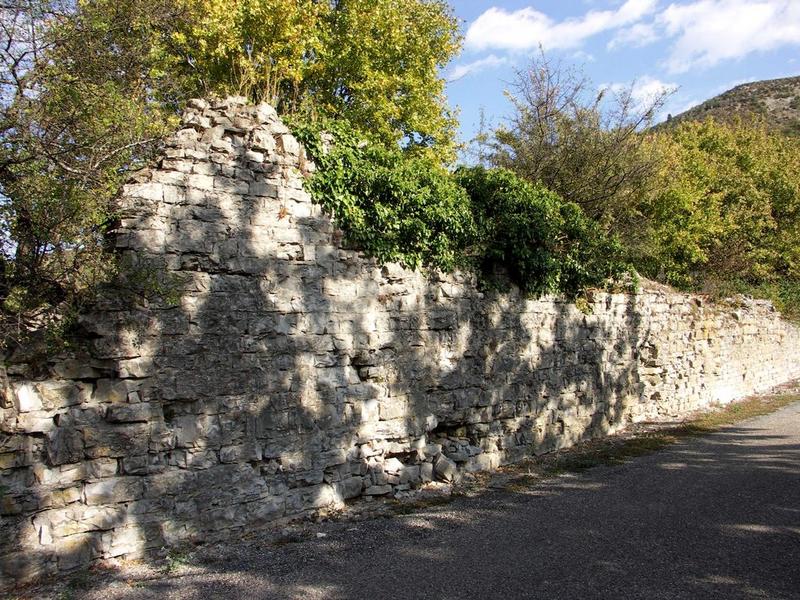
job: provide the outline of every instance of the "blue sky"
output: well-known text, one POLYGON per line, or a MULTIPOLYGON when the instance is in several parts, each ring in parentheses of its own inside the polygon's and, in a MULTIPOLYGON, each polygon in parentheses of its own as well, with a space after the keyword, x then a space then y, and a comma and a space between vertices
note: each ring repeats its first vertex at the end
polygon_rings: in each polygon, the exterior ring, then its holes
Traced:
POLYGON ((515 69, 524 68, 541 43, 548 56, 581 66, 596 85, 634 84, 634 90, 643 98, 662 88, 676 89, 660 117, 679 112, 745 81, 800 75, 800 0, 451 0, 465 35, 464 51, 445 71, 449 103, 459 108, 462 142, 471 139, 477 129, 481 107, 492 124, 499 124, 510 109, 503 92, 514 78, 515 69))

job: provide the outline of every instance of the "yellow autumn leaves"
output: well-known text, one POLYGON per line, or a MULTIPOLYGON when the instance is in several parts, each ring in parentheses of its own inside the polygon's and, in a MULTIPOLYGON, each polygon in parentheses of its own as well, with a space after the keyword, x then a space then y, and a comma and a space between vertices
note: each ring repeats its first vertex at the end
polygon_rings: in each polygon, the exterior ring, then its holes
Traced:
POLYGON ((301 0, 182 0, 187 10, 185 22, 173 35, 174 51, 186 58, 187 72, 208 93, 245 95, 255 101, 268 101, 284 113, 305 112, 342 117, 384 141, 451 146, 455 123, 444 101, 444 83, 439 72, 461 48, 457 22, 446 2, 422 0, 341 0, 332 3, 301 0))

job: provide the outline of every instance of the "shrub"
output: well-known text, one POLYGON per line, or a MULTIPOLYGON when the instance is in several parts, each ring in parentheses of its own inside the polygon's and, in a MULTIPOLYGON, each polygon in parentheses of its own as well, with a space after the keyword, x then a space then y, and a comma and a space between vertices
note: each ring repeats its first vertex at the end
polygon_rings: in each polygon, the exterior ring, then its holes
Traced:
POLYGON ((369 143, 343 120, 314 125, 294 123, 294 131, 317 164, 318 173, 305 184, 315 201, 331 214, 351 243, 381 261, 395 261, 412 268, 423 266, 448 271, 458 267, 476 267, 483 282, 495 288, 512 282, 528 295, 560 293, 574 299, 588 287, 600 286, 628 270, 622 259, 622 249, 616 239, 608 237, 596 222, 585 216, 579 206, 563 201, 557 194, 526 182, 505 169, 461 168, 452 175, 424 154, 406 152, 369 143))
POLYGON ((734 292, 770 297, 787 313, 798 312, 797 292, 800 275, 800 147, 797 141, 769 131, 763 124, 740 122, 724 124, 708 120, 702 123, 688 122, 653 135, 651 141, 661 158, 661 168, 656 181, 655 192, 646 196, 634 210, 640 217, 640 236, 627 239, 632 259, 640 271, 647 276, 685 289, 703 291, 721 295, 734 292))
POLYGON ((345 121, 328 121, 317 125, 295 124, 294 131, 316 163, 319 172, 307 183, 307 188, 316 202, 332 215, 350 243, 382 262, 396 261, 410 268, 425 266, 449 271, 468 262, 469 249, 475 238, 476 230, 466 193, 438 161, 424 153, 411 153, 372 142, 360 135, 345 121), (320 133, 322 128, 332 137, 324 139, 320 133))
POLYGON ((649 242, 640 249, 639 260, 645 273, 681 287, 696 288, 711 280, 739 280, 755 285, 800 276, 800 255, 797 248, 800 241, 800 180, 796 172, 800 163, 800 145, 768 130, 764 126, 745 123, 721 124, 710 120, 702 123, 684 123, 674 129, 655 135, 653 140, 662 158, 662 169, 658 176, 658 190, 639 206, 649 242))
POLYGON ((479 233, 479 265, 485 281, 495 282, 504 274, 527 294, 560 293, 574 299, 588 288, 601 286, 611 279, 619 277, 628 270, 622 259, 622 248, 615 238, 607 236, 596 222, 588 218, 576 204, 564 201, 556 194, 539 185, 531 185, 504 168, 488 170, 480 167, 458 169, 456 178, 469 194, 479 233))

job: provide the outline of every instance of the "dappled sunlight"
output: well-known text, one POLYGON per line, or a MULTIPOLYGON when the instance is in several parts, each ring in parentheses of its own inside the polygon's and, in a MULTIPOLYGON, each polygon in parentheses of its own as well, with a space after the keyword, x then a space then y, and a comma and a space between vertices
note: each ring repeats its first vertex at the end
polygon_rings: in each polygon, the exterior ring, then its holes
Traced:
MULTIPOLYGON (((191 597, 200 592, 262 598, 295 598, 307 594, 322 598, 383 598, 401 588, 408 597, 431 595, 439 597, 491 596, 501 586, 503 593, 517 598, 534 589, 543 595, 565 598, 615 597, 625 591, 638 597, 702 597, 714 593, 733 598, 792 598, 795 580, 791 548, 800 533, 793 501, 798 481, 796 471, 763 470, 759 464, 775 454, 787 457, 800 449, 793 444, 766 445, 758 428, 731 427, 714 434, 715 441, 729 433, 743 444, 707 444, 708 438, 693 438, 619 468, 590 470, 469 497, 454 497, 446 504, 420 508, 414 513, 391 518, 322 524, 323 537, 310 533, 298 543, 260 548, 231 546, 224 556, 232 559, 197 562, 172 576, 140 581, 126 593, 118 588, 104 598, 134 598, 138 589, 168 597, 191 597), (362 561, 377 556, 389 566, 379 577, 362 561), (715 464, 710 472, 690 467, 715 464), (663 468, 684 463, 691 468, 663 468)), ((100 596, 92 590, 86 598, 100 600, 100 596)))
POLYGON ((800 535, 800 526, 783 526, 755 524, 724 524, 719 527, 726 533, 739 534, 759 534, 782 535, 800 535))
MULTIPOLYGON (((675 420, 682 414, 718 401, 728 381, 717 363, 725 355, 730 372, 742 367, 745 354, 793 335, 775 316, 753 308, 748 319, 765 324, 745 339, 717 309, 692 304, 689 296, 647 292, 634 296, 593 292, 585 313, 558 298, 524 299, 516 289, 503 293, 477 289, 474 275, 413 272, 394 264, 382 265, 347 247, 333 224, 303 190, 303 175, 313 170, 302 149, 272 111, 230 99, 215 106, 197 100, 190 110, 202 115, 167 144, 169 158, 128 187, 117 249, 135 265, 153 270, 176 295, 125 305, 118 299, 104 300, 82 321, 92 353, 89 368, 59 365, 60 380, 17 384, 20 438, 30 439, 46 461, 10 466, 3 476, 17 523, 5 569, 32 576, 79 567, 98 559, 131 558, 154 560, 178 546, 223 542, 281 521, 341 507, 359 496, 404 498, 431 480, 451 484, 467 473, 484 471, 618 432, 634 421, 675 420)), ((475 518, 487 523, 506 518, 511 507, 550 503, 567 494, 604 494, 605 483, 561 476, 538 488, 520 489, 486 511, 431 516, 426 532, 473 527, 475 518)), ((697 447, 658 470, 665 474, 703 469, 709 478, 731 467, 697 447)), ((763 471, 794 473, 790 457, 737 458, 763 471)), ((737 372, 735 392, 740 396, 765 378, 742 379, 737 372)), ((726 448, 736 444, 715 437, 713 443, 726 448)), ((764 364, 783 364, 771 353, 764 364)))

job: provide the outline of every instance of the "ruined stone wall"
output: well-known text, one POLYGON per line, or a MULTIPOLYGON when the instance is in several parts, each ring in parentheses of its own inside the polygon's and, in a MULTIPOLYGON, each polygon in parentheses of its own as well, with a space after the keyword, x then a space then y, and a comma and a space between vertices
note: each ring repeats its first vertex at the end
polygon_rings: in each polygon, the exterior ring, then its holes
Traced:
POLYGON ((229 539, 273 521, 361 496, 402 493, 433 479, 450 481, 461 471, 490 469, 533 452, 545 452, 620 429, 633 420, 677 417, 695 409, 745 396, 800 376, 799 332, 761 301, 721 309, 688 295, 647 291, 634 296, 595 294, 588 316, 563 301, 480 294, 470 276, 430 276, 376 263, 341 247, 339 232, 302 189, 303 178, 314 167, 269 106, 247 106, 233 99, 214 105, 194 101, 157 167, 141 174, 123 190, 116 244, 133 272, 156 274, 176 291, 175 298, 132 303, 129 295, 110 295, 82 319, 87 349, 49 363, 47 376, 34 377, 37 365, 8 365, 0 411, 0 567, 3 582, 71 569, 99 558, 140 556, 150 549, 181 543, 229 539))

